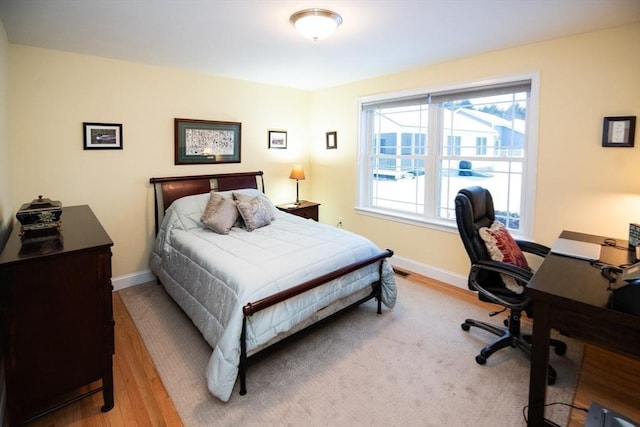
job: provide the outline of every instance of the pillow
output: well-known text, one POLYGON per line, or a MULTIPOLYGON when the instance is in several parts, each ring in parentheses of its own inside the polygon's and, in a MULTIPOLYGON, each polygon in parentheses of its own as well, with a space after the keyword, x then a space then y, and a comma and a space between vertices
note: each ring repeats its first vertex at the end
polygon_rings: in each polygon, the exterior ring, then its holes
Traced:
MULTIPOLYGON (((517 244, 503 224, 499 222, 494 222, 490 228, 484 227, 480 228, 479 233, 484 242, 491 259, 495 261, 500 261, 512 264, 528 270, 530 269, 526 258, 517 244)), ((524 291, 524 287, 514 278, 505 274, 501 274, 502 279, 506 287, 513 292, 520 294, 524 291)))
POLYGON ((232 199, 226 198, 215 192, 211 192, 210 198, 201 219, 204 224, 210 229, 219 234, 228 234, 230 230, 237 221, 239 216, 238 209, 235 202, 232 199))
POLYGON ((263 198, 259 196, 250 196, 243 194, 234 192, 232 196, 236 199, 237 208, 248 232, 270 224, 274 217, 274 215, 268 202, 263 198))
POLYGON ((276 215, 279 211, 273 203, 266 194, 259 190, 250 188, 246 188, 244 189, 239 189, 223 191, 219 193, 226 197, 234 198, 234 193, 249 196, 262 198, 265 202, 276 215))

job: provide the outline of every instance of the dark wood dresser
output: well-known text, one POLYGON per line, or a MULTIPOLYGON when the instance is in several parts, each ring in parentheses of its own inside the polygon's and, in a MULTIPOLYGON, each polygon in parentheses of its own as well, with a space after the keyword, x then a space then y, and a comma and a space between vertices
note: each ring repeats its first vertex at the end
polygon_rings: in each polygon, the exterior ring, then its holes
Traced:
POLYGON ((114 352, 114 324, 112 308, 111 263, 111 240, 88 205, 63 208, 59 238, 27 244, 19 238, 20 224, 16 223, 0 258, 0 311, 3 360, 6 378, 7 410, 10 426, 17 426, 102 390, 104 400, 103 413, 114 406, 112 359, 114 352), (90 391, 78 395, 78 388, 96 382, 90 391))

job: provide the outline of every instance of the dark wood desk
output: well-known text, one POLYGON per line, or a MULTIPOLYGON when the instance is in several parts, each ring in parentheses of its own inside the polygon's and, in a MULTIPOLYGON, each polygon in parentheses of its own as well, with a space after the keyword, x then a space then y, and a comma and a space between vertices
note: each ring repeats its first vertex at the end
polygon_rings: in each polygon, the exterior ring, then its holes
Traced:
MULTIPOLYGON (((551 327, 569 336, 611 349, 640 359, 640 317, 607 308, 609 300, 608 280, 601 274, 600 268, 586 261, 549 253, 532 278, 526 291, 533 300, 534 312, 528 414, 528 426, 543 426, 554 425, 544 419, 544 407, 546 392, 547 367, 549 362, 549 341, 551 327)), ((624 249, 604 245, 601 250, 600 261, 607 264, 618 266, 633 262, 634 253, 625 249, 627 245, 627 240, 616 240, 617 246, 624 249)), ((605 237, 565 231, 560 237, 603 244, 605 237)))

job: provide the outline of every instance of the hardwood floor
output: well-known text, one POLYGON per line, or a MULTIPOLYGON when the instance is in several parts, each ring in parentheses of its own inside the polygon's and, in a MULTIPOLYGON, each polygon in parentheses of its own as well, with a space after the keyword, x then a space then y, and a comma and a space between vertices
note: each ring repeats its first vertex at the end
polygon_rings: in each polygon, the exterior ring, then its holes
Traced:
MULTIPOLYGON (((48 427, 77 426, 97 427, 122 426, 162 426, 179 427, 183 425, 179 418, 132 320, 122 302, 119 293, 115 292, 113 296, 114 316, 116 321, 115 336, 116 353, 114 359, 115 407, 107 413, 100 412, 102 397, 99 393, 33 422, 29 426, 48 427)), ((586 409, 593 400, 636 420, 640 420, 640 360, 625 357, 591 345, 586 345, 583 363, 573 404, 586 409)), ((425 277, 409 274, 407 278, 474 304, 487 307, 485 303, 479 302, 475 293, 447 285, 425 277)), ((586 412, 573 409, 568 427, 579 427, 584 425, 586 412)))
POLYGON ((144 345, 139 334, 122 301, 118 292, 113 292, 113 308, 115 323, 115 354, 113 360, 115 405, 111 411, 103 413, 99 410, 103 404, 102 394, 98 393, 37 420, 29 424, 30 427, 60 427, 64 426, 75 427, 107 427, 112 426, 143 427, 179 427, 183 425, 144 345))

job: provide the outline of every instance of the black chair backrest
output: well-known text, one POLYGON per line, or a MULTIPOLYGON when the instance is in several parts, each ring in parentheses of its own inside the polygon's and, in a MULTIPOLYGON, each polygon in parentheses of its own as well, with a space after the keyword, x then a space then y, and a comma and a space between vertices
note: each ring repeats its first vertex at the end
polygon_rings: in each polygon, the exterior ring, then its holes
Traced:
POLYGON ((465 188, 460 190, 455 199, 455 206, 456 220, 460 236, 472 264, 476 263, 480 260, 485 260, 490 259, 484 242, 479 234, 480 227, 490 227, 493 223, 495 219, 495 215, 492 197, 487 189, 477 186, 465 188))

